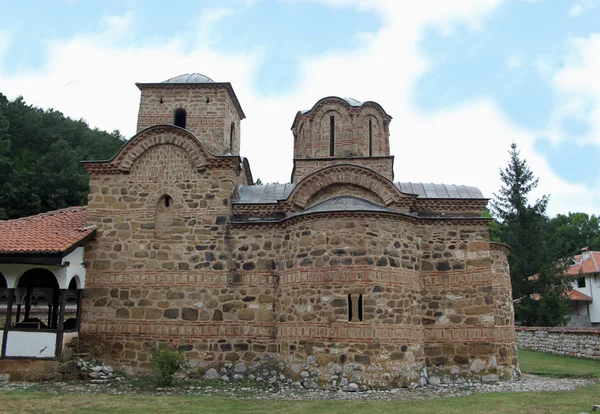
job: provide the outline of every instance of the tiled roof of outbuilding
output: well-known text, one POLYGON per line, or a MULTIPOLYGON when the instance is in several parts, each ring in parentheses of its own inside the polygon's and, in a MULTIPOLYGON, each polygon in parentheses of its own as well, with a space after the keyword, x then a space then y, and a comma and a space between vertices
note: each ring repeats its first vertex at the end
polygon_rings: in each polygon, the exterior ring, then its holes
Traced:
POLYGON ((0 254, 56 254, 65 252, 74 245, 88 237, 96 230, 96 226, 86 226, 86 207, 69 207, 32 216, 12 220, 0 221, 0 254))
MULTIPOLYGON (((395 185, 401 192, 409 194, 414 194, 421 198, 475 199, 484 199, 483 195, 479 189, 475 187, 460 185, 456 185, 424 183, 396 182, 395 185)), ((254 204, 275 203, 279 200, 286 200, 294 188, 294 184, 288 183, 286 184, 275 184, 244 186, 239 187, 239 199, 234 203, 239 204, 254 204)))

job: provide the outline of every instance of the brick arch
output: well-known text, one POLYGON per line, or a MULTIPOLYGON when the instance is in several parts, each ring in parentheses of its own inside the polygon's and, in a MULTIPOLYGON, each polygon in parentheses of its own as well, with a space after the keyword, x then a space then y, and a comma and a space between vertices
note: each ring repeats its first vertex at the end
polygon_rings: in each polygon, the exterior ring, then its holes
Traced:
POLYGON ((127 145, 124 149, 121 159, 120 166, 122 171, 128 172, 135 161, 138 158, 147 150, 157 145, 163 145, 168 144, 177 146, 183 149, 190 157, 191 161, 195 168, 203 168, 207 163, 207 159, 211 155, 199 140, 191 132, 175 126, 163 126, 161 127, 151 127, 141 132, 129 141, 135 141, 131 146, 127 145))
POLYGON ((200 169, 206 166, 208 160, 216 157, 208 151, 197 137, 187 130, 171 125, 157 125, 145 129, 137 134, 129 140, 119 152, 109 163, 113 166, 118 168, 123 172, 129 172, 136 159, 149 149, 157 145, 161 145, 168 144, 177 146, 183 149, 190 157, 192 163, 196 169, 200 169))
POLYGON ((302 180, 294 189, 288 198, 285 203, 300 209, 305 209, 309 201, 313 196, 330 186, 335 185, 346 184, 360 187, 378 196, 383 202, 385 206, 394 205, 409 207, 417 196, 411 196, 401 193, 393 183, 381 175, 370 169, 356 165, 346 164, 337 164, 322 169, 313 173, 302 180))

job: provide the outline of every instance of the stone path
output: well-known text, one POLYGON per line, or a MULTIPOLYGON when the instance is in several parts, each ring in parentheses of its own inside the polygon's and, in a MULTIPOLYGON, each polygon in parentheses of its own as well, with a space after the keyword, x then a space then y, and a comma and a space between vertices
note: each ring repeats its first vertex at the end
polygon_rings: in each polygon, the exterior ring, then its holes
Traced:
MULTIPOLYGON (((423 400, 448 397, 465 396, 478 393, 503 392, 565 391, 594 384, 594 379, 552 378, 523 374, 521 380, 512 382, 501 382, 493 384, 460 384, 452 385, 444 384, 433 386, 417 387, 413 389, 405 388, 381 391, 359 391, 355 392, 341 391, 309 390, 288 385, 284 386, 273 386, 258 384, 249 385, 232 382, 223 384, 213 383, 209 385, 190 381, 183 386, 175 389, 159 389, 152 393, 158 395, 187 395, 208 396, 224 398, 272 399, 283 400, 423 400)), ((57 393, 68 392, 92 394, 132 395, 139 394, 150 394, 139 389, 123 380, 118 380, 105 384, 97 384, 86 382, 49 382, 43 383, 21 382, 10 382, 0 383, 0 392, 24 390, 29 389, 57 393)))

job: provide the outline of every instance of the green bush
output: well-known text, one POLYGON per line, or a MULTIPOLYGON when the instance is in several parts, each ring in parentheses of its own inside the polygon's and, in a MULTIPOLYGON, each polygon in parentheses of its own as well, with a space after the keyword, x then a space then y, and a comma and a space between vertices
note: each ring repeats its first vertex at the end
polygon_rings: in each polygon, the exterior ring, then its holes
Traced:
POLYGON ((152 367, 153 377, 156 387, 169 387, 173 385, 173 380, 174 376, 179 370, 183 368, 185 364, 185 360, 183 352, 178 349, 177 344, 158 344, 150 350, 151 357, 150 360, 152 367))

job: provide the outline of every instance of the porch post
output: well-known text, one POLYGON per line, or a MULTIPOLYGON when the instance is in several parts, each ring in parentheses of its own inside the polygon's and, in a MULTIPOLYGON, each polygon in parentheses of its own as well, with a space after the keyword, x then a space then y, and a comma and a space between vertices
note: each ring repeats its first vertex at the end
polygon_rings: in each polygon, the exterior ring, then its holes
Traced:
POLYGON ((57 324, 59 305, 59 290, 57 289, 53 289, 53 296, 52 317, 52 322, 50 326, 53 330, 57 328, 57 324))
POLYGON ((21 309, 21 304, 19 304, 21 303, 17 304, 16 321, 16 323, 19 323, 20 319, 21 309))
POLYGON ((76 312, 76 329, 78 332, 80 328, 81 314, 81 305, 82 295, 83 289, 77 289, 76 292, 76 301, 77 305, 76 312))
POLYGON ((27 289, 26 298, 25 319, 27 319, 30 317, 31 303, 31 299, 33 288, 32 286, 28 286, 27 289))
POLYGON ((5 324, 3 334, 2 348, 1 349, 0 357, 4 358, 6 355, 6 350, 8 337, 8 333, 10 329, 12 320, 12 308, 13 306, 15 289, 8 289, 8 297, 5 324))
POLYGON ((67 289, 60 289, 59 298, 60 306, 58 314, 57 328, 56 343, 56 358, 60 360, 62 357, 62 350, 63 336, 64 326, 63 328, 64 320, 65 308, 67 292, 67 289))
POLYGON ((51 328, 52 310, 52 304, 50 303, 48 303, 48 307, 47 324, 48 328, 51 328))

